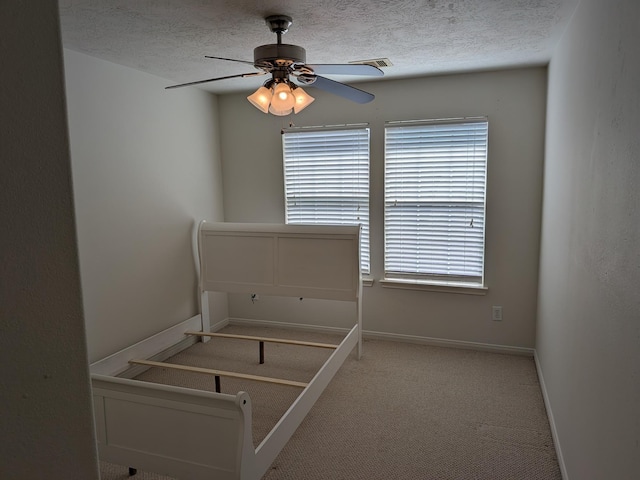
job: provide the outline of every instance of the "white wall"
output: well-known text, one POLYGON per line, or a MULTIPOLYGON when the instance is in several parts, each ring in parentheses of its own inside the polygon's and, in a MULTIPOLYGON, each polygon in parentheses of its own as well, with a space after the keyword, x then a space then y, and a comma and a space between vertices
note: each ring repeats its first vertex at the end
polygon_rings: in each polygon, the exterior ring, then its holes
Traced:
MULTIPOLYGON (((196 89, 165 90, 166 80, 69 50, 64 50, 74 189, 75 194, 82 283, 90 360, 94 361, 173 325, 198 313, 197 284, 192 248, 192 228, 201 218, 216 222, 223 219, 217 107, 216 96, 196 89)), ((225 300, 215 312, 223 318, 227 316, 225 300)))
POLYGON ((582 0, 550 64, 543 226, 541 249, 539 312, 536 346, 538 358, 562 456, 565 478, 575 480, 640 478, 640 107, 640 4, 635 0, 598 1, 582 0))
MULTIPOLYGON (((488 169, 486 277, 489 291, 486 297, 382 288, 377 282, 364 291, 364 329, 373 331, 532 348, 534 344, 543 159, 546 91, 546 68, 526 69, 367 83, 357 85, 375 94, 375 102, 362 106, 309 87, 317 101, 298 115, 280 118, 260 113, 246 101, 246 94, 224 95, 219 100, 220 116, 226 120, 220 124, 223 165, 225 217, 227 221, 284 222, 284 209, 280 129, 293 120, 297 126, 369 122, 371 127, 371 228, 372 276, 377 280, 383 276, 383 121, 487 115, 489 119, 489 165, 488 169), (504 306, 504 322, 492 322, 491 305, 504 306)), ((337 326, 348 326, 350 309, 345 306, 306 310, 297 299, 278 300, 265 298, 254 304, 245 296, 230 298, 230 316, 235 317, 331 324, 337 326)))
POLYGON ((63 65, 56 2, 0 1, 0 55, 2 67, 0 78, 0 442, 0 479, 79 478, 90 480, 99 478, 95 445, 74 218, 71 167, 64 99, 63 65))

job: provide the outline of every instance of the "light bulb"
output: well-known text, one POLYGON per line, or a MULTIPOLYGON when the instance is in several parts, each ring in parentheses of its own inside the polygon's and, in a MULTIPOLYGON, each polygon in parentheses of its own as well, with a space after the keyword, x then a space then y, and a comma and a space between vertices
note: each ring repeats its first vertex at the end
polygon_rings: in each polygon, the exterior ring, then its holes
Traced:
POLYGON ((274 111, 281 111, 290 110, 294 107, 295 103, 295 99, 288 84, 283 82, 284 83, 278 83, 275 87, 273 96, 271 100, 271 106, 274 111))

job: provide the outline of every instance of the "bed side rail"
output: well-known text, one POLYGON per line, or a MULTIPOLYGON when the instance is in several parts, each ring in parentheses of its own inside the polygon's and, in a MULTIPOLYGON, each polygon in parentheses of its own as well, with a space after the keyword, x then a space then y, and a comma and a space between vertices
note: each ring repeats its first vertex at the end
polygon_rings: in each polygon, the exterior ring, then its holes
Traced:
POLYGON ((256 449, 256 466, 258 478, 264 474, 306 416, 347 357, 357 344, 359 335, 359 326, 355 325, 308 385, 272 430, 256 449))

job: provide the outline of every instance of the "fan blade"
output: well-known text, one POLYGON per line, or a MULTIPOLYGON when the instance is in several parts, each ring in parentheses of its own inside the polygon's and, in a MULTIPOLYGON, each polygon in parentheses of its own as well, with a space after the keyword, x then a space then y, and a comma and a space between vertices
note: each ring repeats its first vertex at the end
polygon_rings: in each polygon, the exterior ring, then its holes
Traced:
POLYGON ((374 95, 354 87, 319 76, 314 75, 315 79, 312 83, 308 83, 308 85, 321 89, 333 94, 341 96, 349 100, 362 104, 370 102, 375 99, 374 95))
POLYGON ((334 74, 345 75, 355 75, 378 76, 383 76, 384 72, 380 69, 374 66, 366 64, 314 64, 305 66, 312 69, 315 74, 328 75, 334 74))
POLYGON ((254 65, 254 62, 250 61, 241 60, 228 58, 222 57, 213 56, 209 56, 205 55, 205 58, 216 59, 228 61, 243 63, 245 64, 254 65))
POLYGON ((266 74, 266 72, 253 72, 249 73, 227 76, 208 79, 197 81, 191 82, 165 87, 165 89, 170 89, 188 86, 206 83, 221 80, 243 77, 250 77, 262 75, 266 74))

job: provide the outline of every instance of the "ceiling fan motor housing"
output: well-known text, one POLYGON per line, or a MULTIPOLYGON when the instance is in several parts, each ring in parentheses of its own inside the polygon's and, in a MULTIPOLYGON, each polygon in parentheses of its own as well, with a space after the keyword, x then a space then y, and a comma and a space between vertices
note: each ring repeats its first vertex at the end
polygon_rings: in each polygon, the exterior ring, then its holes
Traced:
POLYGON ((254 48, 254 66, 270 71, 275 68, 285 68, 290 67, 295 64, 302 64, 306 63, 306 53, 305 49, 299 46, 287 44, 268 44, 254 48))

